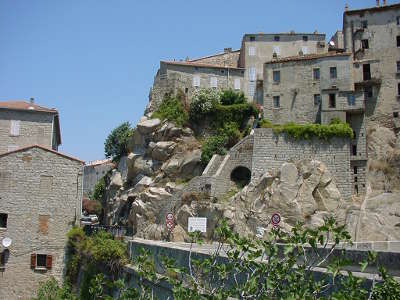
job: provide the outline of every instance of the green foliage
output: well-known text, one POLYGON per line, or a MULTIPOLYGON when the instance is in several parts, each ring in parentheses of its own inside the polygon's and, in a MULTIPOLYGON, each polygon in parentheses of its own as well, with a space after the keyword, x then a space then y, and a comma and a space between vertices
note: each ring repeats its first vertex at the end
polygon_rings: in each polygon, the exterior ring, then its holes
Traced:
POLYGON ((226 136, 226 142, 225 146, 229 148, 236 144, 242 137, 242 135, 237 124, 234 122, 226 122, 223 127, 219 129, 219 136, 226 136))
POLYGON ((209 162, 214 154, 217 154, 222 155, 226 154, 226 150, 225 146, 227 142, 227 137, 224 135, 216 135, 208 138, 205 142, 202 147, 201 161, 205 166, 209 162))
POLYGON ((69 286, 67 285, 62 286, 64 287, 60 287, 57 281, 54 277, 49 277, 51 278, 44 282, 41 282, 38 289, 37 296, 34 300, 77 300, 77 297, 74 296, 71 291, 69 286))
POLYGON ((387 273, 387 272, 384 268, 380 268, 379 271, 383 281, 377 283, 374 288, 371 299, 380 300, 391 300, 400 299, 400 283, 387 273))
POLYGON ((208 114, 213 111, 216 105, 220 103, 220 93, 213 89, 199 89, 194 92, 190 103, 189 116, 192 121, 197 121, 202 119, 208 114))
POLYGON ((256 117, 258 113, 256 106, 252 104, 248 103, 242 103, 244 104, 223 105, 217 104, 211 114, 213 126, 217 128, 223 127, 225 123, 232 122, 236 123, 239 128, 244 128, 248 119, 252 116, 256 117))
POLYGON ((101 201, 105 192, 105 181, 103 176, 95 185, 93 192, 93 196, 92 197, 94 200, 101 201))
POLYGON ((246 103, 246 98, 243 92, 237 92, 231 89, 221 91, 220 102, 223 105, 242 104, 246 103))
POLYGON ((129 122, 125 122, 120 125, 114 129, 112 131, 108 136, 104 144, 105 155, 107 158, 111 158, 115 161, 119 161, 121 157, 127 154, 127 147, 129 139, 133 135, 133 130, 129 122))
POLYGON ((178 126, 183 126, 188 120, 188 114, 185 110, 182 102, 185 99, 179 99, 178 96, 172 96, 168 94, 164 97, 159 109, 151 116, 154 118, 158 118, 162 120, 166 119, 173 122, 178 126))
POLYGON ((334 137, 354 138, 353 131, 349 125, 349 124, 341 122, 339 119, 333 119, 329 125, 313 124, 303 124, 289 123, 282 125, 277 125, 273 124, 269 121, 264 119, 259 122, 259 126, 262 128, 272 128, 275 134, 285 133, 289 136, 297 140, 302 139, 309 140, 313 138, 316 138, 324 140, 328 140, 334 137))

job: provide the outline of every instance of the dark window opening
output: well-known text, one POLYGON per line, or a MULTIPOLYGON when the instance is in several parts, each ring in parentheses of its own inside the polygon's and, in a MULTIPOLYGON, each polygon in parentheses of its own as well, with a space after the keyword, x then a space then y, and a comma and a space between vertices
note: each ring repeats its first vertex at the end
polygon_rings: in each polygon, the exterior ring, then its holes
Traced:
POLYGON ((400 61, 397 61, 397 73, 400 73, 400 61))
POLYGON ((316 80, 320 80, 320 70, 319 68, 315 68, 314 70, 313 68, 313 79, 316 80))
POLYGON ((303 36, 303 41, 308 41, 308 36, 303 36))
POLYGON ((185 88, 185 94, 189 93, 188 92, 188 88, 185 88))
POLYGON ((4 249, 0 254, 0 269, 4 269, 5 266, 7 262, 9 255, 9 251, 8 249, 4 249))
POLYGON ((336 94, 329 94, 329 108, 335 108, 336 106, 336 94))
POLYGON ((330 67, 330 78, 333 79, 337 78, 337 68, 335 67, 330 67))
POLYGON ((373 97, 373 91, 371 87, 366 87, 364 90, 364 95, 365 99, 369 99, 373 97))
POLYGON ((398 36, 396 37, 397 43, 397 47, 400 47, 400 36, 398 36))
POLYGON ((351 94, 347 96, 348 104, 350 106, 354 106, 355 104, 355 96, 352 94, 351 94))
POLYGON ((36 267, 42 268, 46 268, 46 255, 42 254, 37 254, 36 257, 36 267))
POLYGON ((273 79, 274 83, 279 83, 280 81, 280 71, 273 71, 273 79))
POLYGON ((359 192, 358 185, 355 185, 355 192, 358 196, 359 192))
POLYGON ((398 16, 397 15, 396 20, 397 25, 400 25, 400 16, 398 16))
POLYGON ((357 176, 354 178, 354 182, 358 182, 358 178, 357 176))
POLYGON ((369 43, 368 39, 365 39, 361 40, 362 49, 369 49, 369 43))
POLYGON ((251 172, 248 168, 240 166, 239 166, 232 171, 231 175, 231 179, 234 183, 240 187, 243 187, 249 184, 251 179, 251 172))
POLYGON ((274 96, 273 98, 273 102, 274 108, 279 108, 280 106, 280 96, 274 96))
POLYGON ((367 29, 368 27, 368 21, 367 20, 363 20, 362 22, 361 20, 361 25, 363 29, 367 29))
POLYGON ((371 75, 370 64, 363 64, 363 79, 364 81, 369 80, 371 80, 371 75))
POLYGON ((255 41, 256 39, 256 37, 254 36, 250 36, 249 40, 251 41, 255 41))
POLYGON ((356 156, 357 154, 357 145, 352 145, 352 155, 356 156))
POLYGON ((399 116, 399 112, 393 112, 393 116, 394 118, 398 118, 399 116))
POLYGON ((353 172, 354 174, 358 174, 358 167, 356 166, 353 167, 353 172))
POLYGON ((274 36, 274 41, 280 41, 280 36, 274 36))
POLYGON ((315 94, 314 97, 314 104, 315 106, 319 106, 321 102, 321 95, 319 94, 315 94))
POLYGON ((0 213, 0 228, 7 228, 7 224, 8 214, 2 213, 0 213))
POLYGON ((400 83, 398 83, 398 96, 400 96, 400 83))

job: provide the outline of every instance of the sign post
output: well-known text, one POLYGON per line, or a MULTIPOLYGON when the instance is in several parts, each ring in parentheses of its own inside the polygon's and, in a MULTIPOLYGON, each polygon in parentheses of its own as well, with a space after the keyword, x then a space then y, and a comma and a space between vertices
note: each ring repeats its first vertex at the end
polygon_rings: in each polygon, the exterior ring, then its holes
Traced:
POLYGON ((173 231, 174 227, 174 215, 172 213, 168 213, 166 216, 166 226, 167 230, 169 233, 173 231))

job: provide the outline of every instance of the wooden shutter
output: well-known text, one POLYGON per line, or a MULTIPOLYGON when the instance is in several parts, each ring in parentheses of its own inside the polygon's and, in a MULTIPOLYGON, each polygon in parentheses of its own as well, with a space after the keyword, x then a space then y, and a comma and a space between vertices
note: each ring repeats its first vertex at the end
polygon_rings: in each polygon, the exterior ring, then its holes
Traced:
POLYGON ((33 268, 33 270, 36 266, 36 254, 31 254, 31 268, 33 268))
POLYGON ((241 85, 239 77, 238 79, 237 77, 234 81, 234 89, 236 90, 240 90, 241 85))
POLYGON ((48 269, 52 269, 52 255, 47 255, 46 258, 46 268, 48 269))
POLYGON ((19 136, 20 128, 20 121, 18 120, 11 120, 11 124, 10 133, 11 136, 19 136))

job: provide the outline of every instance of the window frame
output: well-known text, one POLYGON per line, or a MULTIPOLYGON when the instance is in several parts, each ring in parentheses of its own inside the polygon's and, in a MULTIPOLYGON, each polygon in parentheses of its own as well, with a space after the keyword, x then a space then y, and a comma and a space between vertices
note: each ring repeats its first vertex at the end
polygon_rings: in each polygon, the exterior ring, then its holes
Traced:
POLYGON ((275 35, 274 38, 274 39, 275 42, 279 42, 280 40, 280 36, 279 35, 275 35))
POLYGON ((20 120, 10 120, 10 130, 9 135, 13 137, 21 136, 20 135, 20 120))
POLYGON ((241 79, 239 78, 235 78, 234 81, 234 90, 241 90, 241 79))
POLYGON ((3 219, 3 217, 5 221, 3 222, 5 223, 1 222, 0 225, 0 229, 7 229, 8 227, 8 213, 0 213, 0 219, 3 219), (1 225, 5 225, 5 227, 1 226, 1 225))
POLYGON ((314 94, 314 106, 318 106, 320 105, 322 101, 321 94, 314 94))
POLYGON ((399 96, 400 98, 400 81, 397 85, 397 96, 399 96))
POLYGON ((363 29, 367 29, 368 27, 368 20, 361 20, 361 28, 363 29))
POLYGON ((397 46, 399 49, 400 45, 400 35, 397 35, 396 38, 397 46))
POLYGON ((329 96, 328 103, 328 107, 331 108, 336 108, 336 94, 334 93, 330 93, 329 96))
POLYGON ((308 42, 309 38, 307 35, 303 35, 302 39, 303 39, 304 42, 308 42))
POLYGON ((368 49, 369 49, 369 40, 367 39, 362 39, 361 42, 361 48, 365 50, 368 49))
POLYGON ((279 109, 281 107, 280 104, 280 96, 278 95, 274 96, 273 97, 273 108, 275 109, 279 109))
POLYGON ((192 86, 195 87, 200 87, 201 85, 201 80, 199 75, 194 75, 193 77, 192 86))
POLYGON ((217 88, 218 86, 218 78, 215 76, 210 76, 210 87, 213 88, 217 88))
POLYGON ((47 269, 46 265, 47 259, 47 254, 42 254, 38 253, 37 255, 36 253, 36 260, 35 269, 47 269), (44 265, 39 265, 39 256, 43 258, 42 259, 44 258, 44 265))
POLYGON ((313 80, 316 81, 320 81, 320 68, 313 68, 313 80), (318 74, 318 76, 315 75, 318 74))
POLYGON ((337 79, 337 68, 335 65, 334 67, 330 67, 330 79, 337 79))
POLYGON ((256 47, 252 45, 248 47, 248 56, 256 56, 256 47))
POLYGON ((272 75, 273 79, 273 83, 276 84, 280 84, 281 78, 281 74, 280 70, 273 70, 273 74, 272 72, 273 76, 272 75))

